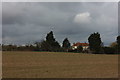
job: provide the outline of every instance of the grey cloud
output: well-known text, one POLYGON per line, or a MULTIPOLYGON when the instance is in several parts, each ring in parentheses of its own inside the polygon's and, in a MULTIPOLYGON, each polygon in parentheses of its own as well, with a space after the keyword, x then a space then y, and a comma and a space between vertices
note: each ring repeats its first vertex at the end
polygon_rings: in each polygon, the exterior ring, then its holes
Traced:
POLYGON ((46 3, 42 2, 34 3, 31 2, 27 3, 21 2, 23 3, 15 3, 9 2, 11 3, 3 3, 3 9, 2 13, 3 13, 2 17, 3 23, 3 42, 7 43, 11 43, 22 44, 29 42, 33 42, 37 40, 44 39, 47 33, 51 30, 52 30, 55 32, 55 36, 57 40, 61 43, 64 38, 67 37, 70 39, 71 43, 79 41, 84 42, 86 42, 89 35, 94 32, 100 32, 102 36, 104 43, 108 44, 114 41, 117 34, 117 26, 118 28, 117 21, 117 3, 109 3, 111 2, 103 3, 89 3, 85 2, 81 3, 71 2, 73 3, 65 2, 55 2, 51 3, 51 2, 46 3), (91 23, 87 24, 80 24, 74 23, 74 19, 77 14, 83 13, 85 12, 89 12, 92 19, 91 18, 91 23))
POLYGON ((120 36, 120 1, 118 4, 118 33, 120 36))

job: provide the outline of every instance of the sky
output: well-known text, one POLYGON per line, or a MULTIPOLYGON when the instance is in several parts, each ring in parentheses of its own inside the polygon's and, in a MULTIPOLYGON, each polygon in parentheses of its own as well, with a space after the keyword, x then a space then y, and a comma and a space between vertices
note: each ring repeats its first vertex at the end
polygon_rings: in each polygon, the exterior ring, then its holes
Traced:
POLYGON ((59 43, 61 44, 63 40, 67 37, 71 43, 72 44, 78 42, 88 42, 88 38, 90 35, 91 34, 95 32, 99 32, 101 35, 101 39, 104 44, 104 45, 108 45, 111 43, 116 41, 116 38, 118 34, 118 3, 116 2, 3 2, 2 7, 2 40, 4 44, 15 44, 20 45, 33 43, 37 41, 41 41, 41 40, 45 39, 46 35, 52 30, 54 32, 54 36, 59 43))

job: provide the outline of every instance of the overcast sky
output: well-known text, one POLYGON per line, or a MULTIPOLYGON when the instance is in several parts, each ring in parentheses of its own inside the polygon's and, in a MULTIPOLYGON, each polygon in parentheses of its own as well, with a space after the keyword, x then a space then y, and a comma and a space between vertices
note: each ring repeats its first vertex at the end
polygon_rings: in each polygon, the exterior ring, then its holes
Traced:
POLYGON ((17 2, 6 2, 8 3, 3 3, 2 8, 2 23, 3 39, 3 43, 16 44, 25 44, 32 43, 36 41, 41 41, 39 40, 45 39, 46 34, 52 30, 54 30, 53 31, 55 35, 54 35, 56 39, 59 43, 62 43, 63 39, 67 37, 70 40, 71 44, 75 42, 87 42, 88 40, 89 35, 94 32, 99 32, 101 35, 102 41, 103 41, 105 45, 109 45, 110 43, 115 41, 118 34, 118 3, 108 2, 103 3, 99 2, 98 3, 94 2, 75 2, 77 3, 69 2, 46 2, 48 3, 42 2, 17 2))

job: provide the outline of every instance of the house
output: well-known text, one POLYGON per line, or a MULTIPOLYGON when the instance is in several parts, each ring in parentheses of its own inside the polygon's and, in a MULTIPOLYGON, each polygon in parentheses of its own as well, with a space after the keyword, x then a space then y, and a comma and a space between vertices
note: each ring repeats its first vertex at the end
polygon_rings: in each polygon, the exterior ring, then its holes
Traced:
POLYGON ((83 51, 88 50, 89 46, 89 44, 88 43, 84 43, 76 42, 78 43, 73 43, 72 48, 74 50, 78 48, 78 46, 82 46, 83 50, 83 51))

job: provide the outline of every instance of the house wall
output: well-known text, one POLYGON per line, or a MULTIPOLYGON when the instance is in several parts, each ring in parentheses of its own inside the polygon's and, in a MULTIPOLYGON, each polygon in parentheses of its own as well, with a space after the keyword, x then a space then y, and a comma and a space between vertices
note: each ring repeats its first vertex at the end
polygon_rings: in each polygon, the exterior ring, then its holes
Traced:
POLYGON ((72 48, 73 50, 77 49, 77 46, 72 46, 72 48))
POLYGON ((90 47, 88 46, 82 46, 83 48, 83 50, 86 50, 90 47))
MULTIPOLYGON (((90 47, 88 46, 82 46, 83 48, 83 50, 86 50, 90 47)), ((77 49, 78 46, 72 46, 73 51, 74 50, 77 49)))

